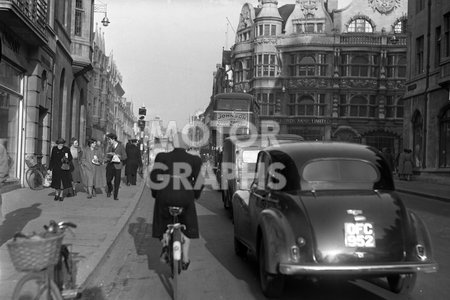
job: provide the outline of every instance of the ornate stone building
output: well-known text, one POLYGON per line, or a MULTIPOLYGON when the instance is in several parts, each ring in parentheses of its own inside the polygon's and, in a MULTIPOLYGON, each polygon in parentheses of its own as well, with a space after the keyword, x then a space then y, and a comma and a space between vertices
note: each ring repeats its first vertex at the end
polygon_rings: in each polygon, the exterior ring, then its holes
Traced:
POLYGON ((423 173, 432 173, 450 176, 450 45, 450 1, 417 0, 411 1, 408 11, 408 27, 409 31, 408 42, 408 66, 405 98, 404 139, 405 147, 412 149, 418 170, 423 173))
POLYGON ((88 118, 87 135, 99 140, 103 140, 106 133, 113 132, 117 134, 119 140, 123 142, 136 137, 133 129, 137 119, 133 112, 133 103, 127 100, 124 96, 125 92, 122 86, 122 77, 113 58, 111 53, 108 57, 105 52, 105 38, 100 28, 96 27, 93 45, 94 52, 93 59, 93 69, 89 86, 88 105, 89 109, 88 118))
POLYGON ((402 147, 403 123, 403 97, 406 74, 406 26, 407 0, 365 1, 358 0, 348 1, 344 7, 336 0, 292 0, 293 4, 288 4, 278 7, 277 0, 260 0, 256 7, 248 2, 242 6, 235 42, 231 49, 231 69, 234 91, 245 91, 252 94, 257 98, 261 108, 261 120, 275 120, 280 124, 281 132, 299 134, 307 140, 340 140, 368 144, 379 148, 388 147, 397 153, 402 147))

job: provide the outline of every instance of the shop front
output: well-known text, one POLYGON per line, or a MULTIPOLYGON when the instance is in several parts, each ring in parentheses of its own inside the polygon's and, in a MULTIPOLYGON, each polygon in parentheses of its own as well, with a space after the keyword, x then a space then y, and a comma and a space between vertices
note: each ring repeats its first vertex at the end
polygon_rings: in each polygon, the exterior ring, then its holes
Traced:
POLYGON ((22 134, 20 127, 23 117, 22 113, 23 109, 23 76, 22 72, 9 63, 4 58, 0 62, 0 156, 0 179, 5 185, 18 182, 21 175, 21 163, 19 154, 22 146, 22 134))

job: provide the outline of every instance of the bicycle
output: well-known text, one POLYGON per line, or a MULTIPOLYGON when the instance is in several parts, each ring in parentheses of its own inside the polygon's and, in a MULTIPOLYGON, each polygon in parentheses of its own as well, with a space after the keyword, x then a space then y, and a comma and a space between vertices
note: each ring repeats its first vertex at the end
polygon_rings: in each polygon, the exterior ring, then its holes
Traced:
POLYGON ((28 272, 18 282, 13 292, 12 300, 27 299, 40 299, 55 300, 72 299, 80 295, 75 283, 75 270, 73 262, 72 253, 69 249, 69 245, 62 243, 66 228, 67 229, 78 227, 74 223, 68 222, 60 222, 50 221, 49 225, 44 226, 45 233, 28 237, 21 233, 16 234, 13 241, 7 244, 9 253, 16 270, 23 272, 28 272))
POLYGON ((166 244, 168 248, 168 263, 171 269, 171 275, 173 283, 172 285, 173 293, 173 299, 176 300, 179 298, 178 283, 180 274, 182 270, 182 256, 183 254, 182 245, 184 242, 182 230, 186 229, 186 226, 178 222, 178 216, 182 213, 183 209, 182 207, 169 206, 168 208, 170 213, 172 217, 172 223, 167 225, 168 229, 164 235, 164 239, 166 239, 166 244))
POLYGON ((31 157, 26 157, 25 160, 26 165, 27 163, 28 169, 25 175, 26 180, 29 187, 33 190, 39 190, 45 187, 44 184, 45 178, 48 172, 47 168, 43 163, 42 165, 42 160, 43 156, 41 155, 37 155, 36 158, 36 162, 35 164, 31 157))

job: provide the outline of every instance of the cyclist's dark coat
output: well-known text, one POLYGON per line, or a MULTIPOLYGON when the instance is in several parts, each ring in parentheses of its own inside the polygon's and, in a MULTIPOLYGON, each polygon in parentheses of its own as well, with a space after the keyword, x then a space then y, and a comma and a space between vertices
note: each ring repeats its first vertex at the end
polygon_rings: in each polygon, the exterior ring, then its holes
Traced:
POLYGON ((59 190, 66 189, 72 187, 72 178, 70 170, 62 170, 61 168, 62 164, 62 160, 66 153, 68 153, 68 158, 70 163, 72 163, 72 156, 70 150, 67 146, 63 146, 61 150, 55 145, 52 149, 49 166, 49 168, 52 172, 52 180, 51 187, 59 190))
POLYGON ((172 219, 168 211, 167 206, 180 206, 184 207, 184 212, 179 218, 180 223, 187 225, 184 234, 189 238, 198 238, 199 234, 196 207, 195 209, 195 199, 199 199, 203 186, 203 178, 200 172, 202 163, 200 157, 187 153, 185 149, 176 147, 173 151, 165 153, 164 152, 158 153, 155 159, 154 166, 150 174, 152 195, 155 199, 152 236, 160 239, 167 228, 167 224, 171 223, 172 219), (175 163, 183 163, 180 167, 189 165, 191 170, 190 174, 182 174, 187 171, 176 171, 175 163), (168 183, 161 187, 157 187, 154 183, 162 182, 158 179, 158 175, 167 176, 168 183), (180 181, 179 177, 187 179, 191 184, 192 188, 186 188, 180 181), (163 170, 162 166, 167 166, 167 170, 163 170))

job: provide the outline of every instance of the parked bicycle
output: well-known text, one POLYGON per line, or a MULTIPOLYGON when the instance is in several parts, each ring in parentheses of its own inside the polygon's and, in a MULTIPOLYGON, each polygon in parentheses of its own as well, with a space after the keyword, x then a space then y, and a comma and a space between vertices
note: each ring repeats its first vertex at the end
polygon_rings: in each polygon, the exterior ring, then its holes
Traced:
POLYGON ((25 163, 27 164, 28 168, 25 175, 26 180, 29 187, 34 190, 38 190, 48 186, 45 186, 45 179, 48 174, 48 171, 46 167, 42 162, 42 155, 38 155, 34 157, 36 158, 36 163, 31 155, 25 158, 25 163))
POLYGON ((168 229, 164 235, 165 243, 168 248, 168 263, 171 269, 171 275, 173 283, 172 285, 173 291, 173 299, 175 300, 179 299, 179 277, 182 270, 182 258, 183 254, 182 250, 182 246, 184 242, 182 231, 187 227, 183 224, 179 223, 178 216, 183 212, 183 208, 179 207, 169 206, 169 211, 172 216, 172 224, 167 225, 168 229))
POLYGON ((79 292, 76 286, 76 273, 71 250, 69 244, 62 244, 66 229, 74 228, 78 227, 73 223, 69 222, 60 222, 50 221, 49 225, 44 226, 45 231, 43 233, 27 236, 22 233, 18 233, 14 236, 13 241, 7 244, 9 253, 14 266, 18 271, 27 272, 18 282, 13 292, 12 300, 27 299, 50 299, 54 300, 73 299, 79 296, 79 292))

